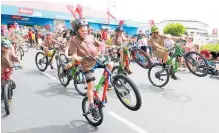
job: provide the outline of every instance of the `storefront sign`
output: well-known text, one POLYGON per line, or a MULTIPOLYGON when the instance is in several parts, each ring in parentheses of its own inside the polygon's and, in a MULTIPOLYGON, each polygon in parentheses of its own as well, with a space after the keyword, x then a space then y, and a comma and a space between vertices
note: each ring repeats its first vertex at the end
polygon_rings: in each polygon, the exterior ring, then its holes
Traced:
POLYGON ((32 15, 33 13, 33 9, 27 8, 19 8, 19 13, 21 14, 25 14, 32 15))
POLYGON ((21 20, 22 18, 22 16, 18 16, 14 15, 13 14, 12 19, 21 20))
POLYGON ((57 14, 56 19, 72 19, 72 17, 65 16, 59 15, 58 16, 57 14))
POLYGON ((32 16, 41 17, 42 15, 42 13, 40 12, 36 12, 34 11, 32 15, 32 16))

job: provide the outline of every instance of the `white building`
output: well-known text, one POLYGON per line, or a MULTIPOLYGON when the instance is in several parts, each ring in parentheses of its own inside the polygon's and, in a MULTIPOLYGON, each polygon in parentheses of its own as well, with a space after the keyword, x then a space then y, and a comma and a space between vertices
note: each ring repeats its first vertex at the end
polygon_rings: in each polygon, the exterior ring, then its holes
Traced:
POLYGON ((203 22, 191 20, 164 20, 157 24, 161 33, 163 33, 163 30, 165 26, 171 23, 180 23, 186 27, 186 30, 189 35, 196 37, 203 37, 207 36, 209 27, 208 24, 203 23, 203 22))

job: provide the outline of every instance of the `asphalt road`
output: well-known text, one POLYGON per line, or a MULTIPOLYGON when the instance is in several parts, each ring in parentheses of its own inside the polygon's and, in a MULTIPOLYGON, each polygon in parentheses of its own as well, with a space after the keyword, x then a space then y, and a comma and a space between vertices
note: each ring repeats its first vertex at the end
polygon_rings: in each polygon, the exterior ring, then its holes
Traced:
MULTIPOLYGON (((25 68, 14 72, 13 77, 16 81, 17 86, 13 100, 10 115, 5 117, 5 114, 3 106, 1 111, 2 117, 1 124, 3 133, 88 133, 92 132, 97 133, 219 133, 219 105, 219 80, 209 78, 209 76, 202 78, 197 77, 189 73, 184 72, 178 74, 179 80, 177 81, 171 80, 167 86, 162 89, 160 88, 153 87, 148 80, 146 71, 136 64, 131 64, 131 67, 134 73, 131 77, 137 85, 141 93, 143 105, 139 111, 133 112, 125 108, 120 102, 113 91, 108 91, 108 102, 104 110, 104 121, 102 125, 96 128, 89 125, 86 120, 82 115, 81 105, 83 97, 79 96, 75 90, 74 91, 73 83, 66 88, 60 85, 57 76, 57 70, 48 69, 43 73, 38 70, 34 61, 36 50, 31 49, 30 51, 26 53, 23 62, 25 68)), ((102 70, 96 70, 97 80, 101 75, 102 70)))

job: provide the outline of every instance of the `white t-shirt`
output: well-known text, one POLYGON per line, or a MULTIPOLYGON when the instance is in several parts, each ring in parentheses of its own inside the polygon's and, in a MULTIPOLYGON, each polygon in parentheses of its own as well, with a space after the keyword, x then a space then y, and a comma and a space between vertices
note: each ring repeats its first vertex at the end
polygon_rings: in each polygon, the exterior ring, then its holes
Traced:
POLYGON ((144 46, 148 46, 147 42, 147 38, 143 38, 138 41, 139 45, 139 47, 144 46))
POLYGON ((171 49, 174 45, 174 41, 173 40, 165 39, 164 42, 164 47, 168 49, 171 49))

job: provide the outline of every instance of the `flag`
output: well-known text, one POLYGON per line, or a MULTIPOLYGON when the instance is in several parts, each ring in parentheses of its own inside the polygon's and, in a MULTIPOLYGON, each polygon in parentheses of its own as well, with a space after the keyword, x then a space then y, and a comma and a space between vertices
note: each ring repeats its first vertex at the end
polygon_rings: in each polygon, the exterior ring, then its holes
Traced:
POLYGON ((109 11, 106 13, 112 18, 115 20, 117 19, 112 15, 109 13, 109 11))

